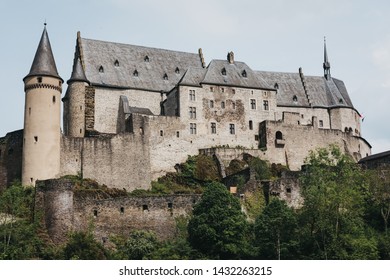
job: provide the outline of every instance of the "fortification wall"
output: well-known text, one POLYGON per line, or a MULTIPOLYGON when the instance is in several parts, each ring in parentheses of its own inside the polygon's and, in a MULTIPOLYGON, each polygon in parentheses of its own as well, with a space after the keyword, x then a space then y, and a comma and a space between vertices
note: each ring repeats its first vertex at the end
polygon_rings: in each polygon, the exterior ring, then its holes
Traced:
POLYGON ((349 132, 351 134, 356 136, 360 136, 361 134, 360 120, 360 116, 356 111, 356 110, 349 108, 339 107, 341 108, 332 108, 330 111, 331 120, 332 124, 332 129, 338 129, 345 132, 349 132))
POLYGON ((108 199, 99 199, 93 191, 85 191, 75 190, 73 184, 70 180, 60 179, 48 180, 39 182, 36 195, 36 211, 40 211, 43 215, 42 221, 46 227, 49 234, 53 241, 57 243, 66 242, 68 231, 86 231, 92 224, 94 234, 97 239, 104 242, 112 235, 125 235, 134 230, 151 230, 155 232, 160 239, 168 239, 174 236, 176 231, 176 219, 179 217, 187 217, 191 214, 193 206, 201 196, 197 195, 175 195, 158 197, 154 196, 138 197, 120 197, 108 199))
POLYGON ((5 137, 0 138, 0 191, 11 184, 14 180, 21 180, 22 164, 23 138, 23 130, 19 130, 12 132, 8 133, 5 137))
POLYGON ((114 135, 116 136, 78 138, 62 137, 61 146, 61 175, 75 174, 74 175, 80 174, 85 178, 91 178, 99 182, 113 188, 125 189, 129 191, 140 188, 145 189, 149 189, 151 180, 150 169, 150 162, 149 147, 143 135, 125 133, 114 135))

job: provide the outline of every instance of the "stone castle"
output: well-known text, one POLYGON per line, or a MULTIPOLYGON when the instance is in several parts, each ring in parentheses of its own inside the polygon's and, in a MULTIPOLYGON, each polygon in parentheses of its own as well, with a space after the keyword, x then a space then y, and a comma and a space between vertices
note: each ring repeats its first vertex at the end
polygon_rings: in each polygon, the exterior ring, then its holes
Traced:
POLYGON ((270 72, 253 70, 246 63, 235 60, 233 52, 229 52, 226 60, 212 60, 207 66, 200 48, 197 54, 87 39, 77 34, 73 68, 65 94, 62 98, 63 81, 58 72, 45 25, 30 71, 24 79, 25 95, 24 128, 0 138, 0 186, 7 186, 15 179, 21 179, 24 185, 35 185, 36 180, 45 180, 71 174, 93 179, 101 184, 129 191, 150 188, 150 183, 168 172, 175 171, 175 166, 185 161, 189 155, 195 155, 201 152, 214 153, 224 162, 240 156, 244 152, 276 164, 286 165, 292 170, 299 170, 310 150, 336 143, 357 161, 371 154, 371 146, 361 135, 360 114, 353 105, 343 81, 332 77, 325 44, 324 49, 323 76, 305 76, 301 68, 297 73, 270 72), (63 107, 63 127, 61 130, 61 107, 63 107))

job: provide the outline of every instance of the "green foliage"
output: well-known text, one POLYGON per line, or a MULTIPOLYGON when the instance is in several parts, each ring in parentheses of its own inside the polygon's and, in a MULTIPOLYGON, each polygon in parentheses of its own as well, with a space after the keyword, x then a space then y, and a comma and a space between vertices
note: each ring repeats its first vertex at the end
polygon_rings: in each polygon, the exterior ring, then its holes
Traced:
POLYGON ((241 202, 245 210, 245 212, 247 216, 249 221, 254 221, 258 215, 262 212, 266 205, 266 201, 263 189, 261 188, 256 188, 255 191, 245 193, 245 199, 241 202))
POLYGON ((215 182, 208 185, 200 201, 195 206, 193 212, 193 216, 190 221, 188 227, 189 239, 191 246, 210 258, 223 259, 241 258, 247 245, 246 235, 248 230, 248 225, 242 212, 240 204, 237 198, 233 197, 226 189, 224 185, 215 182))
POLYGON ((70 234, 68 241, 64 247, 63 252, 63 258, 70 260, 100 260, 107 259, 107 251, 103 248, 102 244, 97 242, 94 237, 90 230, 86 232, 74 232, 70 234))
POLYGON ((264 209, 260 216, 256 219, 255 226, 256 245, 259 247, 259 258, 264 259, 293 259, 297 258, 299 245, 297 235, 298 227, 296 214, 289 208, 285 202, 278 199, 273 199, 264 209))
POLYGON ((196 157, 196 162, 194 172, 194 178, 198 180, 206 182, 215 181, 219 181, 220 177, 217 164, 216 163, 213 159, 214 158, 204 155, 199 155, 197 156, 196 157))
POLYGON ((245 161, 240 160, 236 159, 233 159, 229 164, 225 171, 226 171, 226 175, 230 175, 235 174, 245 169, 248 165, 245 161))
MULTIPOLYGON (((347 156, 341 153, 340 149, 336 146, 331 145, 328 149, 322 148, 314 152, 311 152, 306 162, 307 166, 305 172, 301 175, 302 193, 304 200, 304 204, 300 215, 302 227, 301 230, 303 242, 303 250, 309 258, 328 259, 340 259, 351 258, 364 251, 362 247, 367 249, 370 239, 365 236, 364 213, 365 212, 364 203, 368 193, 368 188, 363 171, 347 156), (354 240, 360 240, 356 243, 354 240)), ((376 254, 369 252, 366 257, 368 258, 376 254)))
POLYGON ((267 180, 271 179, 272 175, 269 166, 267 162, 256 157, 254 157, 250 159, 249 164, 250 168, 255 171, 256 180, 267 180))
POLYGON ((136 230, 131 232, 127 238, 117 237, 112 239, 116 246, 115 258, 125 260, 127 259, 132 260, 139 260, 146 259, 150 258, 151 253, 157 248, 158 242, 155 233, 150 231, 142 230, 136 230))

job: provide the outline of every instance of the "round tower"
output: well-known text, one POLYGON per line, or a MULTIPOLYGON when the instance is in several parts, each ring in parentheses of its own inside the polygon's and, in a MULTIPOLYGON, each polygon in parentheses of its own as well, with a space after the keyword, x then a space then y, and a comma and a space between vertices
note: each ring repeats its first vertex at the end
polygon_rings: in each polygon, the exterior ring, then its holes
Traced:
POLYGON ((24 125, 23 151, 22 164, 22 185, 35 185, 36 180, 40 180, 54 178, 60 173, 60 142, 61 138, 60 117, 60 104, 63 80, 58 74, 45 23, 45 25, 29 74, 23 79, 25 86, 25 102, 24 125))
POLYGON ((78 58, 77 54, 74 63, 71 78, 67 81, 68 85, 65 97, 63 98, 64 106, 64 117, 63 115, 64 131, 65 135, 73 137, 84 137, 85 133, 85 87, 89 85, 89 81, 87 79, 79 57, 78 58))

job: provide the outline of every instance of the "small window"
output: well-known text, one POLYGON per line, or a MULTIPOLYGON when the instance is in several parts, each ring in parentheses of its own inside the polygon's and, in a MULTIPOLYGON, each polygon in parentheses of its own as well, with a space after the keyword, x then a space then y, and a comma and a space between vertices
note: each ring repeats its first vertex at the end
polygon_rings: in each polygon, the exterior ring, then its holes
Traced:
POLYGON ((80 108, 80 111, 82 111, 82 106, 78 107, 80 108))
POLYGON ((225 107, 225 102, 223 100, 221 103, 221 108, 224 109, 225 107))
POLYGON ((120 207, 120 213, 123 214, 124 214, 124 207, 120 207))
POLYGON ((339 101, 339 103, 343 104, 341 103, 343 103, 343 99, 340 98, 339 101))
POLYGON ((144 135, 144 131, 143 127, 140 127, 139 130, 141 135, 144 135))
POLYGON ((190 134, 194 134, 193 135, 197 134, 196 128, 197 130, 196 125, 196 123, 190 123, 190 134))
POLYGON ((295 94, 293 97, 293 101, 295 104, 298 100, 297 96, 295 94))
POLYGON ((144 58, 144 62, 149 62, 150 60, 148 56, 146 55, 144 58))
POLYGON ((264 100, 263 103, 263 107, 265 111, 268 111, 269 109, 269 104, 267 100, 264 100))
POLYGON ((93 210, 93 214, 95 218, 98 216, 98 210, 94 209, 96 210, 93 210))
POLYGON ((119 61, 117 60, 115 60, 114 65, 115 67, 119 67, 119 61))
POLYGON ((189 107, 189 115, 190 119, 196 119, 196 107, 189 107))
POLYGON ((165 73, 163 77, 164 80, 168 80, 168 75, 165 73))
POLYGON ((170 202, 168 204, 168 209, 173 209, 173 204, 174 203, 170 202))
POLYGON ((178 130, 176 133, 176 137, 179 138, 180 136, 180 132, 178 130))
POLYGON ((236 92, 236 90, 234 89, 232 89, 232 94, 235 94, 236 92))
POLYGON ((235 102, 232 102, 232 109, 235 110, 236 109, 236 105, 235 102))
POLYGON ((175 73, 178 74, 180 73, 180 69, 177 67, 176 66, 175 73))
POLYGON ((59 81, 59 85, 61 88, 62 84, 62 81, 59 81))
POLYGON ((274 89, 278 90, 279 88, 279 87, 278 83, 275 83, 274 85, 274 89))
POLYGON ((160 136, 163 136, 164 134, 163 130, 160 130, 160 136))
POLYGON ((292 192, 291 188, 287 187, 289 188, 286 188, 286 192, 289 194, 291 194, 291 190, 292 192))
POLYGON ((255 135, 255 141, 259 141, 259 135, 255 135))
POLYGON ((213 122, 211 124, 211 134, 216 134, 216 124, 217 123, 213 122))
POLYGON ((34 143, 37 143, 38 141, 38 136, 34 136, 34 143))
POLYGON ((53 95, 52 100, 53 104, 56 103, 56 96, 53 95))
POLYGON ((226 70, 224 67, 221 71, 221 74, 225 76, 226 76, 226 70))
POLYGON ((235 133, 235 125, 234 124, 230 124, 229 127, 230 134, 234 135, 235 133))
POLYGON ((275 138, 279 140, 283 140, 283 135, 281 131, 277 131, 275 135, 275 138))
POLYGON ((82 129, 80 129, 80 134, 82 134, 82 129))
POLYGON ((42 77, 38 77, 37 80, 38 83, 42 83, 42 77))
POLYGON ((100 66, 99 68, 99 72, 102 73, 104 73, 104 69, 103 66, 100 66))
POLYGON ((250 99, 250 105, 252 110, 255 110, 256 108, 256 100, 254 99, 250 99))
POLYGON ((31 107, 29 107, 28 112, 29 110, 29 115, 31 115, 31 107))
POLYGON ((33 183, 33 178, 30 178, 30 182, 33 183))
POLYGON ((247 77, 247 73, 246 70, 243 70, 241 74, 242 74, 242 77, 246 78, 247 77))
POLYGON ((253 130, 253 122, 251 119, 249 122, 249 129, 252 130, 253 130))
POLYGON ((133 75, 134 77, 138 77, 139 75, 138 71, 136 70, 134 70, 133 75))
POLYGON ((224 93, 224 88, 221 88, 221 92, 224 93))
POLYGON ((210 87, 210 92, 214 92, 214 88, 212 87, 210 87))
POLYGON ((148 205, 144 204, 143 206, 142 204, 142 210, 144 211, 148 211, 149 209, 148 210, 148 205))
POLYGON ((196 99, 195 94, 195 90, 189 90, 189 100, 191 101, 195 101, 196 99))
POLYGON ((319 120, 319 127, 323 127, 323 120, 319 120))
POLYGON ((214 108, 214 101, 212 100, 209 101, 209 106, 210 108, 214 108))

